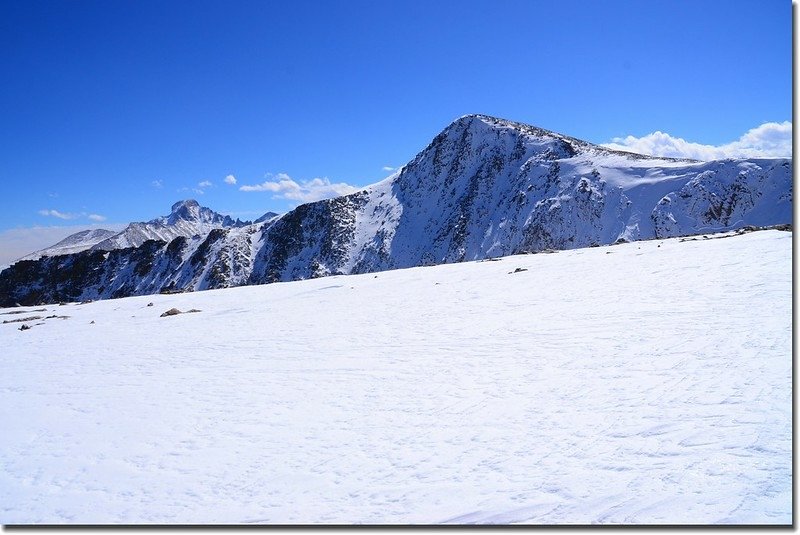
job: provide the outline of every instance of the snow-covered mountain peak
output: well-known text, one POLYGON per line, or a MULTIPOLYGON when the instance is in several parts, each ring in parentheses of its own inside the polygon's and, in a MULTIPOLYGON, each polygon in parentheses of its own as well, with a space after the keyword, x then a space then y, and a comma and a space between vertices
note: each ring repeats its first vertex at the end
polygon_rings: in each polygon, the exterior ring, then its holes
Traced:
MULTIPOLYGON (((480 114, 475 113, 464 115, 454 120, 450 126, 465 125, 481 125, 493 128, 514 128, 521 130, 528 128, 537 128, 530 125, 506 119, 485 114, 480 114)), ((544 133, 548 131, 542 129, 544 133)))
POLYGON ((170 225, 174 225, 181 221, 217 224, 221 226, 234 226, 234 221, 228 216, 224 216, 206 207, 201 206, 195 199, 187 199, 173 204, 170 215, 166 217, 166 224, 170 225))
POLYGON ((199 211, 200 205, 196 200, 192 199, 188 199, 179 201, 172 205, 171 212, 174 213, 182 211, 191 210, 199 211))
POLYGON ((459 117, 454 121, 436 138, 434 142, 441 136, 455 135, 465 139, 473 136, 484 138, 488 136, 497 138, 508 137, 520 140, 518 150, 522 150, 522 146, 539 148, 538 152, 550 159, 568 158, 580 155, 595 156, 611 156, 622 157, 628 160, 653 160, 665 162, 686 163, 695 163, 695 160, 683 158, 672 158, 647 155, 611 149, 590 142, 536 126, 483 114, 469 114, 459 117))
POLYGON ((146 222, 138 222, 132 223, 121 232, 93 246, 92 249, 106 251, 141 246, 146 240, 159 240, 168 242, 178 237, 190 238, 196 236, 205 236, 211 231, 218 228, 229 228, 245 226, 250 223, 234 220, 229 216, 220 214, 206 207, 201 206, 195 199, 186 199, 173 204, 169 215, 156 218, 146 222))
POLYGON ((409 168, 422 161, 433 160, 435 174, 442 170, 448 174, 462 174, 469 162, 493 162, 494 167, 501 166, 501 159, 517 168, 530 160, 532 164, 536 162, 561 160, 584 154, 593 154, 607 152, 603 148, 584 141, 534 126, 481 114, 472 114, 460 117, 454 121, 432 140, 431 144, 419 154, 416 160, 410 164, 409 168))
POLYGON ((476 132, 489 132, 493 131, 502 133, 509 130, 514 132, 506 132, 524 136, 528 138, 536 138, 540 140, 555 140, 568 141, 574 143, 578 147, 584 147, 586 148, 596 146, 591 143, 536 126, 506 119, 483 114, 468 114, 460 117, 454 121, 446 130, 453 128, 457 129, 462 128, 469 128, 476 132))

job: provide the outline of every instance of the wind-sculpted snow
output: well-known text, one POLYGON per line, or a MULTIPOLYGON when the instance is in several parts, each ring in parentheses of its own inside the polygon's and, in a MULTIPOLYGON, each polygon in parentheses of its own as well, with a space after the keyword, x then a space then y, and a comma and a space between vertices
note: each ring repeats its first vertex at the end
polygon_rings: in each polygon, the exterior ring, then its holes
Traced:
MULTIPOLYGON (((792 524, 792 232, 769 231, 657 240, 499 259, 203 292, 0 310, 3 363, 0 385, 3 429, 0 438, 0 523, 194 523, 330 524, 334 523, 731 524, 792 524), (185 314, 160 317, 175 308, 185 314)), ((176 261, 190 253, 189 239, 181 247, 169 245, 176 261)))
MULTIPOLYGON (((268 214, 253 223, 233 221, 191 201, 175 204, 171 217, 131 225, 124 232, 94 246, 94 250, 138 246, 150 240, 164 241, 151 264, 160 268, 143 274, 121 271, 127 263, 114 254, 115 262, 100 261, 95 267, 103 284, 82 288, 83 294, 104 297, 171 291, 203 289, 276 282, 490 258, 526 252, 569 249, 628 241, 723 231, 748 226, 770 226, 792 222, 792 180, 790 159, 728 160, 704 163, 614 151, 543 129, 481 115, 469 115, 454 121, 409 163, 391 177, 350 195, 302 205, 281 216, 268 214), (168 264, 166 243, 176 238, 185 238, 186 254, 181 265, 168 264)), ((46 299, 59 301, 72 295, 40 278, 52 266, 69 270, 71 261, 44 261, 44 266, 16 265, 0 273, 0 305, 35 304, 46 287, 46 299)))
POLYGON ((737 162, 735 166, 725 162, 714 162, 705 170, 686 183, 679 191, 670 193, 661 199, 651 214, 655 236, 660 237, 684 235, 686 227, 702 231, 712 231, 745 225, 770 225, 780 220, 791 222, 792 189, 791 184, 791 166, 789 160, 750 160, 737 162))

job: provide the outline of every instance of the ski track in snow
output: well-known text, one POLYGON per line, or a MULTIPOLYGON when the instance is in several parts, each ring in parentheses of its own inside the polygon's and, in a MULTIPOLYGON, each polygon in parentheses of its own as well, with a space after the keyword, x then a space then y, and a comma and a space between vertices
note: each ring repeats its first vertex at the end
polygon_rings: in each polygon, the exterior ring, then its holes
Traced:
POLYGON ((0 407, 3 430, 0 440, 0 519, 1 523, 608 523, 791 523, 791 232, 765 231, 726 238, 681 242, 671 239, 396 271, 175 295, 158 295, 49 307, 43 315, 68 315, 19 332, 19 322, 0 325, 4 372, 0 378, 0 407), (202 312, 159 318, 171 307, 202 312))

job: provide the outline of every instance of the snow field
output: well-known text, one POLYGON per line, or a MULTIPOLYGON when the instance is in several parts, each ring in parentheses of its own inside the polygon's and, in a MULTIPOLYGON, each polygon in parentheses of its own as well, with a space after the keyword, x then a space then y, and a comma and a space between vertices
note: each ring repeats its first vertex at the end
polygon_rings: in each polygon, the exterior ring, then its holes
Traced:
MULTIPOLYGON (((174 295, 158 295, 58 306, 31 315, 68 315, 19 332, 19 323, 0 324, 3 370, 0 380, 0 521, 4 523, 558 523, 791 523, 791 232, 765 231, 724 238, 652 241, 458 264, 174 295), (159 318, 171 307, 202 312, 159 318)), ((10 309, 1 309, 0 320, 20 318, 10 309)))

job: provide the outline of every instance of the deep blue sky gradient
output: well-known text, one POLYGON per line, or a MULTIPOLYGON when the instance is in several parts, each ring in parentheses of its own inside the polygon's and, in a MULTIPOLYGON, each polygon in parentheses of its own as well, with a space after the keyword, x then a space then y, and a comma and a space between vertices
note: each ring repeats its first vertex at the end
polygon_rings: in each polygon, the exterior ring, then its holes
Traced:
POLYGON ((226 174, 235 174, 240 185, 263 182, 266 173, 287 173, 297 181, 321 177, 360 186, 386 177, 382 167, 404 165, 452 120, 466 113, 484 113, 529 123, 598 143, 629 134, 640 136, 658 130, 701 143, 722 144, 765 122, 791 120, 791 2, 784 0, 590 0, 340 1, 19 1, 5 0, 0 7, 0 229, 60 223, 37 212, 42 209, 103 214, 109 223, 145 220, 168 212, 172 201, 194 196, 204 205, 248 219, 268 210, 282 211, 293 205, 266 192, 245 192, 221 183, 226 174), (215 183, 202 197, 185 191, 205 179, 215 183))

